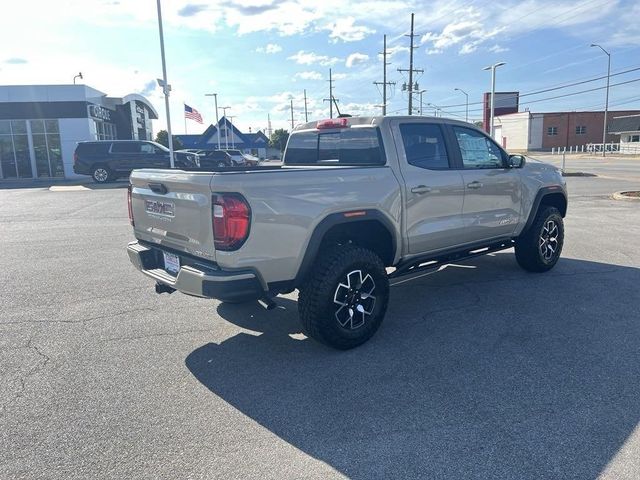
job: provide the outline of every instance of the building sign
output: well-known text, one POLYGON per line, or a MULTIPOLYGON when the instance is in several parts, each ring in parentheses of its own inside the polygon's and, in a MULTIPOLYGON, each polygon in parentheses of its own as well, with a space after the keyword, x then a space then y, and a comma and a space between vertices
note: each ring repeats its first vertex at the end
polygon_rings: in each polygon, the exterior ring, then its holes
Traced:
POLYGON ((110 121, 111 119, 110 117, 111 111, 108 109, 98 105, 91 104, 88 106, 89 116, 96 119, 106 121, 110 121))
POLYGON ((139 129, 145 129, 146 126, 145 121, 145 112, 144 107, 143 107, 137 102, 136 101, 135 108, 136 114, 135 118, 137 125, 139 129))

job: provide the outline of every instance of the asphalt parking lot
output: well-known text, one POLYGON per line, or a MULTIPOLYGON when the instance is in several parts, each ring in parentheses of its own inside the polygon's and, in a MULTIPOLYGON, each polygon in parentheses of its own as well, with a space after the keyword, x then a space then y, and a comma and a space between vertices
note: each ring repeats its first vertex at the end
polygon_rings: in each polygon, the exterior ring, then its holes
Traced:
POLYGON ((476 259, 393 289, 387 317, 378 334, 364 346, 348 352, 330 351, 299 334, 295 293, 278 300, 279 308, 269 313, 256 305, 233 306, 179 295, 155 295, 152 282, 133 270, 123 249, 131 238, 124 188, 94 189, 0 188, 0 478, 275 478, 520 478, 640 479, 640 202, 611 200, 612 192, 640 188, 640 160, 573 159, 567 160, 570 169, 595 173, 598 177, 569 177, 570 201, 563 258, 550 274, 529 274, 518 268, 511 251, 476 259))

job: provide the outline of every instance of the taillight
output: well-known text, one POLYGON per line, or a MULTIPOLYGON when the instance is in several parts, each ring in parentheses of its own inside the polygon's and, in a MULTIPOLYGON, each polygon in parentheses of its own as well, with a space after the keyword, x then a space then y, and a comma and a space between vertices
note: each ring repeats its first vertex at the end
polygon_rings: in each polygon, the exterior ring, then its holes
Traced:
POLYGON ((130 224, 133 226, 135 225, 133 216, 132 203, 132 185, 129 185, 127 191, 128 212, 130 224))
POLYGON ((231 251, 240 248, 247 238, 249 233, 251 213, 249 205, 241 195, 237 194, 228 194, 215 194, 212 199, 213 207, 212 215, 213 219, 213 223, 214 245, 217 250, 231 251))
POLYGON ((327 119, 318 121, 316 125, 316 129, 325 129, 344 128, 348 128, 348 122, 347 118, 340 118, 336 119, 327 119))

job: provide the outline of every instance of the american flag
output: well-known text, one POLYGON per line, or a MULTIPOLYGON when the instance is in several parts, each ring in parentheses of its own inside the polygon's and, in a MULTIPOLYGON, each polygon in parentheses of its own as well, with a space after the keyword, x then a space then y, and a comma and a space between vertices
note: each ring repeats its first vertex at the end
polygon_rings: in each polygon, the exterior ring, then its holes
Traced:
POLYGON ((191 119, 201 124, 203 123, 203 120, 201 115, 196 109, 184 104, 184 112, 185 118, 191 119))

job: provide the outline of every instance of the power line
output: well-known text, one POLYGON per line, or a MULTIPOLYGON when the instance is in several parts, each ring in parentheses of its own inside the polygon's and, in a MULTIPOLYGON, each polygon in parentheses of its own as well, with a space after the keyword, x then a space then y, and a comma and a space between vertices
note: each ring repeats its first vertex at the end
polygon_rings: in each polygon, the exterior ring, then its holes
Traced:
MULTIPOLYGON (((527 92, 509 96, 501 97, 501 99, 512 99, 525 97, 562 89, 571 87, 600 80, 607 78, 607 75, 602 76, 586 80, 565 84, 559 86, 546 88, 537 91, 527 92)), ((640 67, 633 68, 612 74, 609 77, 613 77, 640 70, 640 67)), ((443 108, 448 108, 461 107, 467 104, 460 104, 444 105, 443 108)), ((481 105, 485 102, 480 101, 469 103, 469 105, 481 105)))

